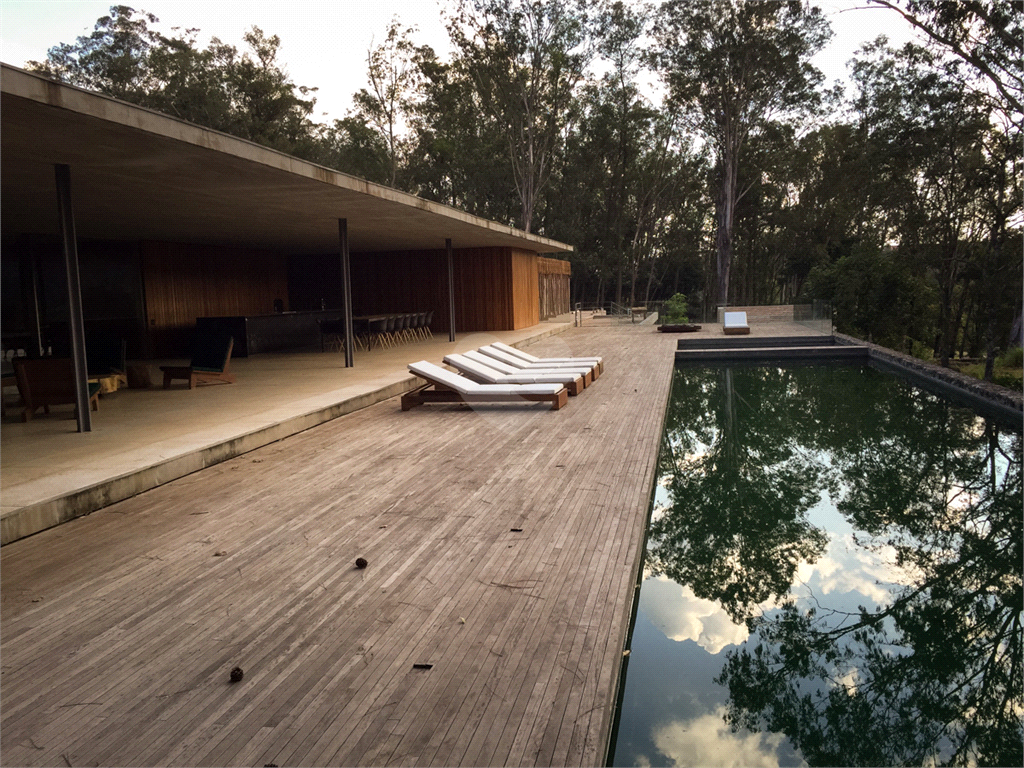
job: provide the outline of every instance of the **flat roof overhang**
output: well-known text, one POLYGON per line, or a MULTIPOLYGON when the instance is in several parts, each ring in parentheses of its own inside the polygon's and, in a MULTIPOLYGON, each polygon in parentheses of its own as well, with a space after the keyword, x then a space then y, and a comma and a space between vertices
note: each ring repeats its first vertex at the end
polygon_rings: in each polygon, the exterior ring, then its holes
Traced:
POLYGON ((350 249, 360 252, 441 249, 449 237, 455 248, 512 247, 543 253, 569 252, 572 247, 286 155, 263 146, 2 64, 0 71, 0 173, 3 234, 59 234, 53 165, 70 165, 73 205, 79 239, 148 240, 243 246, 293 252, 324 252, 338 250, 338 218, 347 218, 350 249))

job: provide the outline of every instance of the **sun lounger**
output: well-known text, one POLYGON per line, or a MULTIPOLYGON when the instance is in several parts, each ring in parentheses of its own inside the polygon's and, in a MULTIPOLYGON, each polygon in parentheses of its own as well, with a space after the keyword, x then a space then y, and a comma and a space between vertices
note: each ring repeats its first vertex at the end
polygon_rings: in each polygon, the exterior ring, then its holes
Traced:
MULTIPOLYGON (((502 372, 489 365, 464 355, 453 353, 444 357, 445 363, 455 368, 464 376, 483 384, 562 384, 568 389, 569 395, 576 396, 585 387, 584 376, 574 372, 529 372, 518 370, 502 372)), ((495 360, 491 361, 500 364, 495 360)))
POLYGON ((740 312, 725 312, 723 315, 723 330, 726 335, 742 335, 751 333, 747 321, 746 312, 740 312))
POLYGON ((568 392, 564 385, 555 383, 545 384, 480 384, 427 361, 420 361, 407 366, 412 373, 426 380, 427 384, 402 396, 400 405, 405 412, 418 405, 434 402, 458 402, 473 403, 530 401, 551 403, 553 411, 567 404, 568 392))
POLYGON ((603 372, 603 359, 599 356, 562 357, 544 358, 538 357, 524 351, 501 342, 494 342, 488 346, 520 358, 526 362, 531 363, 575 363, 597 365, 603 372))
POLYGON ((522 368, 501 361, 496 358, 486 355, 477 350, 470 350, 461 355, 464 357, 488 367, 499 373, 510 374, 539 375, 578 375, 582 377, 584 387, 590 386, 593 382, 593 369, 586 367, 554 367, 550 368, 532 367, 522 368))
POLYGON ((486 345, 479 348, 480 353, 498 360, 514 367, 525 370, 536 370, 540 369, 549 370, 589 370, 592 374, 592 379, 596 379, 602 370, 600 364, 587 361, 543 362, 534 363, 525 361, 521 358, 503 351, 491 345, 486 345))

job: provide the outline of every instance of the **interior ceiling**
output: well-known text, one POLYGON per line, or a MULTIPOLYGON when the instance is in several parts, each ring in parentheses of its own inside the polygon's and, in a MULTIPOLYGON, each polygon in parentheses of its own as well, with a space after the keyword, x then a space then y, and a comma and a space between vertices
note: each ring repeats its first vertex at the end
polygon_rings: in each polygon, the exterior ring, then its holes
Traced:
POLYGON ((326 252, 339 249, 338 218, 346 218, 351 251, 443 249, 448 237, 456 248, 507 246, 545 253, 570 251, 571 247, 302 161, 247 142, 27 73, 4 64, 0 110, 0 180, 2 184, 2 227, 4 236, 59 233, 54 164, 69 164, 77 236, 82 239, 151 240, 249 246, 293 252, 326 252))

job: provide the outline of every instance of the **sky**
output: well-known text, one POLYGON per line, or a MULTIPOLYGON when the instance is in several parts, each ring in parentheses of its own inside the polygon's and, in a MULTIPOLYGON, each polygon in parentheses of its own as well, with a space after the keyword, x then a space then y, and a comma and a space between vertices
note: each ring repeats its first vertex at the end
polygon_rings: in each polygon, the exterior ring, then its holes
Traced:
MULTIPOLYGON (((351 106, 351 95, 366 85, 366 53, 372 42, 381 40, 392 17, 396 15, 404 26, 418 28, 412 39, 418 44, 429 44, 443 56, 449 49, 441 9, 448 4, 440 0, 297 0, 271 2, 256 0, 119 0, 123 3, 158 16, 158 29, 166 33, 173 27, 199 28, 198 43, 204 47, 213 36, 244 50, 243 35, 252 25, 281 38, 279 60, 296 85, 318 87, 315 119, 324 122, 343 117, 351 106)), ((20 67, 30 60, 44 61, 48 48, 90 33, 96 20, 107 13, 116 0, 0 0, 0 61, 20 67)), ((830 82, 844 77, 846 63, 861 44, 885 33, 895 44, 911 38, 913 33, 905 22, 893 12, 877 8, 863 8, 863 1, 821 0, 817 4, 826 12, 836 33, 831 45, 814 60, 830 82)))

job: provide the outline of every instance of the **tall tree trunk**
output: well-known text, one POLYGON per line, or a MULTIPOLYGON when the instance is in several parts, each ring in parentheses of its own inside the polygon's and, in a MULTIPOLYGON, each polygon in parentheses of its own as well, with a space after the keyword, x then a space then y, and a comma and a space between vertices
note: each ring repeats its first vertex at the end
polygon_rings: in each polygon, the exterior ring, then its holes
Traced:
POLYGON ((717 221, 716 244, 717 304, 728 306, 729 281, 733 251, 733 229, 736 201, 738 174, 738 152, 734 153, 727 138, 728 143, 721 157, 721 185, 716 202, 716 217, 717 221))

